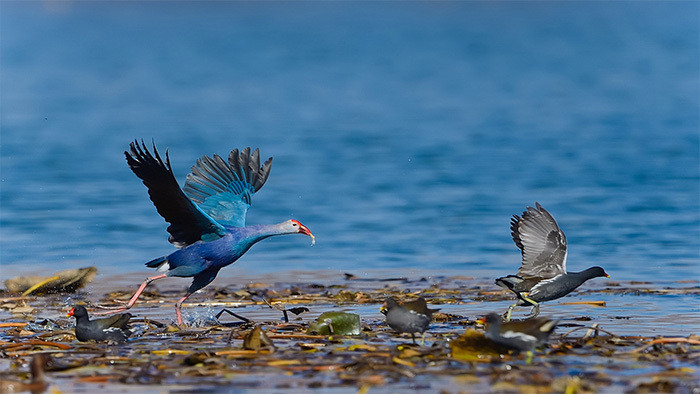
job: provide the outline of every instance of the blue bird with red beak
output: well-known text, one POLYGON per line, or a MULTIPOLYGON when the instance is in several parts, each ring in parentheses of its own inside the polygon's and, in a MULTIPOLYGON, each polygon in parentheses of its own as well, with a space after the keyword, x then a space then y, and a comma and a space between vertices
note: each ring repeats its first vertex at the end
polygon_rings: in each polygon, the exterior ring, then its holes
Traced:
POLYGON ((312 237, 312 245, 316 241, 310 230, 298 221, 290 220, 277 224, 245 226, 246 213, 251 204, 252 197, 265 183, 270 173, 272 156, 261 165, 259 150, 247 148, 241 151, 234 149, 226 159, 216 155, 199 158, 188 175, 183 189, 178 185, 171 168, 167 149, 164 161, 153 144, 152 155, 143 142, 134 141, 130 145, 130 150, 125 152, 127 162, 132 171, 140 178, 148 189, 149 195, 159 214, 170 224, 168 228, 169 240, 178 250, 166 256, 159 257, 146 263, 147 267, 156 268, 161 274, 146 279, 125 306, 99 314, 117 313, 131 308, 149 283, 167 277, 192 277, 193 281, 186 293, 176 304, 177 325, 183 325, 181 310, 182 303, 191 295, 213 281, 220 269, 237 261, 254 244, 268 237, 287 234, 303 234, 312 237))

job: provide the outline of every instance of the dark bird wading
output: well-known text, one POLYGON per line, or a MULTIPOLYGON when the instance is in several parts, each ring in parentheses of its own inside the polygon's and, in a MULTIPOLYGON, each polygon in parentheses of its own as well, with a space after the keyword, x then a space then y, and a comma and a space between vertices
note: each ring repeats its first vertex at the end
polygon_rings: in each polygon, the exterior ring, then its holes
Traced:
POLYGON ((271 157, 261 164, 258 148, 251 152, 250 148, 231 151, 227 160, 217 155, 199 158, 188 175, 183 189, 178 185, 171 168, 167 149, 164 161, 153 144, 153 155, 147 149, 143 142, 134 141, 130 145, 130 150, 125 153, 127 162, 132 171, 141 179, 148 189, 149 195, 158 212, 171 225, 167 228, 170 242, 180 249, 170 254, 147 262, 146 266, 157 269, 162 274, 147 278, 124 308, 120 308, 106 313, 116 313, 132 307, 147 285, 155 280, 167 277, 193 277, 192 283, 184 296, 176 302, 177 325, 182 325, 181 304, 192 294, 212 282, 222 268, 235 262, 254 244, 271 236, 289 234, 305 234, 315 239, 309 229, 296 220, 288 220, 278 224, 245 226, 246 213, 251 204, 252 197, 265 183, 269 175, 272 161, 271 157))
POLYGON ((433 314, 441 309, 431 309, 427 307, 426 300, 422 297, 412 301, 408 301, 400 304, 392 297, 387 297, 380 311, 380 312, 386 315, 386 323, 395 331, 399 333, 410 333, 413 343, 415 343, 415 333, 421 333, 421 345, 423 345, 425 340, 425 332, 429 327, 433 314))
POLYGON ((567 272, 566 268, 567 250, 567 243, 566 238, 551 214, 536 202, 536 208, 528 207, 521 217, 514 215, 511 221, 511 234, 515 243, 522 253, 522 264, 517 275, 510 275, 496 279, 496 284, 511 291, 516 294, 519 300, 515 304, 511 305, 506 313, 506 321, 510 320, 511 313, 515 306, 532 306, 531 317, 537 316, 539 312, 539 303, 560 298, 568 294, 590 279, 597 277, 610 277, 601 267, 595 266, 580 272, 567 272))
POLYGON ((120 343, 125 341, 131 334, 129 325, 132 315, 128 313, 116 315, 106 318, 90 320, 88 313, 85 307, 81 305, 77 305, 70 310, 67 316, 72 316, 76 318, 75 334, 77 339, 82 342, 93 340, 99 342, 113 342, 120 343))
POLYGON ((543 317, 520 321, 507 322, 503 322, 501 316, 495 313, 491 313, 481 319, 478 319, 477 322, 484 324, 486 331, 485 336, 495 343, 517 352, 523 351, 527 352, 527 363, 529 364, 533 357, 532 353, 536 347, 544 344, 552 333, 559 321, 558 319, 549 319, 543 317))

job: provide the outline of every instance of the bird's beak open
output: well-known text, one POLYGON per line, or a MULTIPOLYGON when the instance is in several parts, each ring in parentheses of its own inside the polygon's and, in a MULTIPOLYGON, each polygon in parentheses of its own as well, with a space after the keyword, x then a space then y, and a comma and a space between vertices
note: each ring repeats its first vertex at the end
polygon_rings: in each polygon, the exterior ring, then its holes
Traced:
POLYGON ((388 310, 386 303, 384 303, 380 309, 379 312, 385 315, 387 314, 388 310))
POLYGON ((308 228, 300 223, 299 224, 299 233, 307 235, 311 237, 312 241, 312 245, 316 244, 315 243, 315 237, 308 228))
POLYGON ((72 317, 74 313, 74 308, 71 308, 71 309, 66 316, 67 317, 72 317))

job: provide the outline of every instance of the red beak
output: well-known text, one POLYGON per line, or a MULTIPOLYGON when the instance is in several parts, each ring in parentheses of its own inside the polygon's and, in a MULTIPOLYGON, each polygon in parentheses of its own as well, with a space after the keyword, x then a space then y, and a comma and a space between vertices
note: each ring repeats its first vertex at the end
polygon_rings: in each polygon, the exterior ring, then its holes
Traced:
POLYGON ((73 316, 74 312, 74 308, 70 308, 72 309, 68 312, 67 317, 69 317, 73 316))
POLYGON ((316 244, 315 243, 315 237, 307 227, 300 223, 301 222, 295 221, 298 223, 299 227, 298 233, 299 233, 310 236, 312 239, 312 245, 316 244))

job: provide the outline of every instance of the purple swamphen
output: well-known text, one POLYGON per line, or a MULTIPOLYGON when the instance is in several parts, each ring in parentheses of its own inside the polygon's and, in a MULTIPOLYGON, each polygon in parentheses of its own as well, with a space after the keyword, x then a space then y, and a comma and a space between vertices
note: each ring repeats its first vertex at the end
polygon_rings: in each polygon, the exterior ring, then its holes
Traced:
POLYGON ((272 157, 260 164, 259 150, 247 148, 241 151, 233 149, 226 160, 217 155, 199 158, 188 175, 183 189, 178 185, 171 168, 167 149, 164 162, 153 144, 153 155, 148 150, 143 142, 133 141, 125 155, 129 166, 148 188, 149 195, 159 214, 170 224, 167 229, 170 242, 180 249, 170 254, 147 262, 146 266, 157 269, 161 274, 146 279, 125 307, 101 314, 117 313, 131 308, 145 288, 152 281, 166 277, 193 277, 193 281, 186 293, 176 304, 177 325, 182 325, 181 304, 192 294, 212 282, 222 268, 235 262, 254 244, 270 236, 299 233, 311 236, 312 244, 316 241, 309 229, 296 220, 288 220, 278 224, 245 226, 246 213, 251 204, 252 195, 264 185, 270 173, 272 157))
POLYGON ((506 313, 505 320, 509 322, 514 306, 532 306, 531 317, 539 315, 539 303, 560 298, 568 294, 590 279, 597 277, 610 277, 601 267, 595 266, 580 272, 567 272, 566 268, 567 250, 567 242, 564 234, 551 214, 536 202, 536 209, 528 206, 521 216, 513 215, 511 222, 511 235, 517 247, 521 250, 522 258, 522 264, 517 275, 510 275, 496 279, 496 284, 516 294, 519 300, 515 304, 511 305, 506 313))

